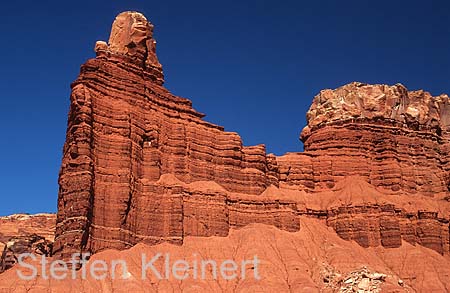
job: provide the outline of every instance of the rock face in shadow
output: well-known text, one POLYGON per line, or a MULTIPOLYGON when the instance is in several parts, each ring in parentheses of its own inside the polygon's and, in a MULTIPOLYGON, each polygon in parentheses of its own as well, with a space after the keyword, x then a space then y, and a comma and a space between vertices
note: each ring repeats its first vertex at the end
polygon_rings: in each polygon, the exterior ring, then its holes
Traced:
POLYGON ((67 258, 78 252, 97 252, 110 248, 122 250, 141 242, 154 245, 163 242, 182 244, 187 236, 227 236, 231 229, 254 223, 271 225, 292 232, 300 230, 300 217, 313 217, 332 227, 341 238, 355 241, 362 246, 400 247, 403 241, 428 247, 442 254, 449 253, 449 188, 450 184, 449 143, 450 106, 448 95, 434 97, 423 91, 409 92, 401 85, 390 86, 353 83, 334 90, 325 90, 315 97, 307 116, 308 123, 301 135, 306 151, 278 156, 267 154, 264 145, 244 146, 239 135, 203 120, 204 115, 194 110, 190 100, 172 95, 164 86, 163 70, 156 55, 156 43, 153 37, 153 26, 138 12, 126 12, 119 15, 114 22, 109 42, 97 42, 95 49, 97 57, 86 62, 72 88, 70 111, 60 174, 56 236, 53 252, 56 257, 67 258))
POLYGON ((0 257, 0 273, 1 273, 13 267, 17 262, 20 255, 25 253, 34 254, 35 256, 42 255, 46 256, 50 256, 52 251, 52 241, 47 240, 43 237, 36 234, 31 235, 14 237, 9 239, 4 248, 0 257))
POLYGON ((17 261, 18 256, 23 253, 32 253, 36 255, 51 255, 55 230, 56 214, 38 214, 34 215, 20 214, 15 214, 4 217, 0 217, 0 273, 12 267, 17 261))

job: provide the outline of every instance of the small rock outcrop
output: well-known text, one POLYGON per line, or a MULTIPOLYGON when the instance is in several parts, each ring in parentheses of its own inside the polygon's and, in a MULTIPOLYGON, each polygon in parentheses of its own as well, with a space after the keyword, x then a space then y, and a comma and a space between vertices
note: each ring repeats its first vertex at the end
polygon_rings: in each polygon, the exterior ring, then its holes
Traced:
POLYGON ((32 253, 36 255, 51 255, 54 237, 56 220, 56 214, 38 214, 34 215, 22 214, 15 214, 4 217, 0 217, 0 273, 1 273, 10 268, 16 263, 19 255, 23 253, 32 253))
POLYGON ((382 285, 385 283, 388 276, 386 274, 375 272, 371 272, 366 266, 343 274, 336 271, 332 266, 324 266, 321 273, 325 287, 323 290, 325 292, 330 291, 342 293, 351 293, 355 292, 360 293, 375 293, 382 292, 382 285))
POLYGON ((12 268, 18 261, 18 257, 22 254, 28 253, 37 256, 39 255, 50 256, 52 251, 52 242, 39 235, 33 234, 31 235, 23 236, 19 236, 11 238, 7 241, 5 246, 0 257, 0 273, 1 273, 8 269, 12 268))

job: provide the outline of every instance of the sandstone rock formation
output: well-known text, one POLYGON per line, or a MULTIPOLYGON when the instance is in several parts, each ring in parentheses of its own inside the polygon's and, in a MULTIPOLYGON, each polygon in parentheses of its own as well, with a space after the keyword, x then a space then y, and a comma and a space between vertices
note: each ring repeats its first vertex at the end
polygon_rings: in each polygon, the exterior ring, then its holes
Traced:
POLYGON ((300 229, 294 203, 280 199, 265 202, 240 199, 240 195, 259 195, 272 184, 278 185, 275 156, 266 156, 264 145, 245 147, 237 134, 202 120, 203 115, 192 108, 189 100, 174 96, 162 86, 163 78, 161 67, 155 55, 155 42, 152 37, 152 27, 141 14, 126 12, 119 15, 114 23, 108 46, 103 42, 96 45, 97 58, 90 60, 82 66, 79 78, 73 83, 67 135, 59 181, 60 185, 56 233, 55 254, 66 255, 86 250, 94 252, 107 248, 124 249, 142 241, 153 244, 163 241, 181 243, 184 237, 190 235, 204 236, 227 235, 230 227, 238 227, 254 222, 272 224, 291 232, 300 229))
POLYGON ((51 255, 54 237, 56 220, 56 215, 52 214, 38 214, 34 215, 18 214, 7 216, 8 217, 0 217, 0 273, 10 268, 16 263, 18 255, 22 253, 34 253, 37 255, 51 255))
POLYGON ((354 174, 366 177, 369 183, 396 191, 400 189, 410 194, 420 193, 432 196, 438 193, 449 192, 449 154, 450 104, 448 95, 433 97, 428 93, 423 91, 408 92, 406 88, 399 84, 393 86, 353 83, 334 90, 324 90, 315 97, 312 105, 307 114, 308 126, 302 131, 301 138, 305 145, 306 154, 317 172, 312 176, 319 179, 320 183, 331 184, 343 177, 354 174))
POLYGON ((92 259, 125 259, 130 266, 127 280, 100 280, 75 278, 58 282, 40 277, 31 281, 17 280, 14 267, 0 275, 0 292, 45 291, 52 290, 77 292, 184 291, 260 292, 264 290, 302 292, 441 292, 450 291, 450 103, 448 95, 433 97, 425 91, 409 91, 399 84, 393 86, 352 83, 333 90, 320 91, 307 114, 308 124, 300 134, 306 151, 278 156, 267 154, 264 145, 244 146, 239 135, 203 120, 204 115, 194 110, 190 100, 172 95, 165 87, 163 71, 157 57, 152 25, 139 12, 123 12, 114 21, 109 42, 98 41, 95 46, 96 57, 83 65, 78 79, 73 83, 67 133, 59 179, 58 212, 55 225, 55 215, 16 215, 0 218, 0 272, 14 265, 18 254, 26 252, 48 255, 54 240, 53 259, 70 258, 72 253, 85 252, 96 253, 92 259), (246 258, 257 255, 262 259, 263 280, 215 280, 210 275, 206 281, 141 280, 138 263, 142 252, 150 255, 156 252, 170 252, 175 257, 190 259, 196 253, 213 259, 246 258))
POLYGON ((14 266, 17 262, 20 255, 27 253, 34 254, 35 256, 42 255, 46 256, 50 256, 52 251, 52 241, 47 240, 43 237, 36 234, 25 236, 19 236, 11 238, 7 241, 5 246, 0 257, 0 273, 14 266))
POLYGON ((450 183, 450 103, 447 94, 436 97, 422 91, 409 92, 403 85, 390 86, 353 83, 334 90, 325 90, 315 97, 307 116, 308 124, 300 135, 306 150, 301 153, 289 153, 282 156, 267 154, 264 146, 243 146, 240 136, 201 119, 205 116, 194 110, 190 100, 172 95, 163 85, 164 79, 161 65, 157 59, 152 25, 138 12, 126 12, 119 15, 114 22, 109 42, 97 42, 95 49, 97 57, 84 63, 78 78, 72 85, 71 103, 59 182, 58 209, 54 255, 65 259, 78 252, 98 252, 109 248, 126 249, 142 242, 153 245, 163 241, 181 245, 187 236, 227 236, 233 228, 240 228, 253 223, 268 224, 293 233, 300 229, 300 217, 313 217, 332 227, 341 238, 355 241, 363 247, 399 248, 406 243, 430 248, 443 255, 449 255, 450 183))

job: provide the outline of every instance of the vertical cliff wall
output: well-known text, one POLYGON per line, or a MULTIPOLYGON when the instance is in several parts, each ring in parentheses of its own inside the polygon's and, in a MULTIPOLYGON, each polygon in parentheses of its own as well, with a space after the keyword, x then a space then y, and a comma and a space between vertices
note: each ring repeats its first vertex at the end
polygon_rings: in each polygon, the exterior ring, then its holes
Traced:
POLYGON ((450 104, 448 95, 433 97, 428 93, 423 91, 410 92, 400 84, 392 86, 363 84, 354 82, 334 90, 323 90, 314 98, 313 103, 307 114, 308 126, 301 132, 301 139, 304 143, 305 152, 301 154, 283 156, 278 161, 283 174, 282 180, 294 185, 302 185, 311 190, 330 187, 347 176, 356 175, 364 176, 370 184, 395 191, 402 190, 410 194, 422 193, 430 196, 449 191, 449 152, 450 104))
POLYGON ((307 115, 308 125, 301 134, 306 150, 302 153, 291 153, 281 156, 267 155, 264 145, 243 146, 239 135, 202 120, 204 115, 194 110, 190 100, 172 95, 164 86, 164 75, 156 54, 156 43, 153 37, 153 26, 138 12, 124 12, 114 21, 109 42, 96 42, 96 57, 83 64, 79 77, 72 85, 71 103, 59 182, 58 210, 54 254, 63 259, 79 252, 97 252, 107 248, 125 249, 141 242, 155 244, 164 241, 180 244, 185 236, 227 236, 230 228, 239 228, 251 223, 264 223, 289 231, 300 230, 300 216, 317 217, 333 227, 342 238, 356 241, 364 246, 398 247, 403 239, 432 248, 441 253, 448 253, 449 185, 449 98, 445 95, 434 97, 424 91, 409 92, 401 85, 390 86, 353 83, 334 90, 324 90, 316 97, 307 115), (413 204, 395 199, 415 198, 413 204))
MULTIPOLYGON (((97 42, 95 49, 98 56, 85 63, 77 80, 73 83, 67 135, 59 181, 58 218, 55 249, 56 254, 77 252, 87 249, 96 251, 105 247, 124 248, 144 239, 150 242, 168 241, 181 242, 184 233, 184 208, 189 209, 190 199, 189 192, 180 186, 167 186, 157 181, 165 174, 171 174, 183 183, 199 181, 212 181, 223 187, 222 198, 212 198, 219 205, 225 206, 225 191, 259 195, 271 184, 278 184, 274 157, 267 157, 264 145, 244 147, 238 134, 224 131, 222 127, 201 120, 204 115, 193 110, 190 100, 174 96, 163 87, 163 72, 155 53, 155 42, 152 36, 153 26, 139 13, 127 12, 119 15, 114 22, 109 43, 97 42), (188 198, 185 204, 183 197, 188 198)), ((226 226, 220 234, 227 234, 229 224, 227 219, 222 225, 226 226)), ((224 216, 223 211, 218 211, 218 216, 224 216)))

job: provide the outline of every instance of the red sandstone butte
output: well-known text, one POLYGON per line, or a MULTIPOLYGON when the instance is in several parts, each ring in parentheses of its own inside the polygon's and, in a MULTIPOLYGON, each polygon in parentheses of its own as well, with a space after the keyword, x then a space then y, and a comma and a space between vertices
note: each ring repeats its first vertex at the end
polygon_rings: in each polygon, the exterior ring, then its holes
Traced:
POLYGON ((97 42, 96 47, 97 57, 83 64, 79 78, 73 83, 67 135, 59 181, 60 185, 56 234, 54 253, 64 257, 80 251, 96 252, 106 248, 126 249, 140 242, 154 244, 164 241, 181 244, 185 236, 227 236, 230 228, 243 226, 250 223, 265 223, 290 231, 296 231, 300 228, 295 201, 280 198, 263 200, 258 196, 271 185, 279 186, 277 163, 275 156, 267 156, 264 145, 244 147, 238 134, 224 131, 222 127, 203 121, 204 115, 194 110, 189 100, 175 96, 163 87, 163 72, 155 52, 155 41, 152 37, 153 27, 140 13, 126 12, 119 15, 114 22, 109 43, 97 42), (241 196, 254 195, 246 200, 241 200, 241 196))
MULTIPOLYGON (((86 61, 72 87, 71 102, 59 181, 58 211, 53 253, 55 258, 68 259, 73 253, 86 252, 95 253, 94 258, 126 257, 136 261, 140 252, 167 251, 186 258, 196 251, 220 258, 252 253, 268 256, 264 265, 267 274, 261 283, 240 280, 227 283, 211 280, 195 284, 199 291, 241 291, 348 292, 345 286, 364 286, 359 283, 345 283, 348 277, 355 282, 371 272, 385 273, 387 277, 376 289, 388 292, 416 291, 427 292, 450 291, 450 155, 450 103, 448 95, 434 97, 423 91, 409 91, 399 84, 393 86, 352 83, 333 90, 323 90, 315 98, 307 114, 308 124, 300 134, 306 151, 278 156, 267 154, 264 145, 244 146, 239 135, 203 120, 204 115, 194 110, 190 100, 172 95, 164 86, 164 75, 157 57, 152 25, 139 12, 123 12, 114 21, 109 42, 96 42, 96 58, 86 61)), ((127 283, 109 280, 103 282, 74 280, 52 285, 74 291, 116 290, 181 291, 193 285, 171 281, 145 285, 137 277, 127 283)), ((33 283, 14 283, 15 288, 48 288, 48 282, 40 279, 33 283)), ((10 288, 7 281, 13 270, 0 275, 0 288, 10 288)), ((130 271, 132 277, 138 272, 130 271)))
POLYGON ((266 153, 264 145, 244 146, 239 135, 202 120, 204 115, 194 110, 189 100, 172 95, 163 85, 163 71, 156 55, 153 27, 140 12, 123 12, 114 21, 109 42, 96 42, 97 57, 85 63, 77 80, 73 83, 67 134, 59 180, 60 185, 54 255, 65 258, 80 250, 94 253, 108 248, 127 249, 138 243, 156 244, 165 241, 181 245, 185 236, 227 236, 231 228, 239 228, 251 223, 264 223, 289 231, 301 230, 299 219, 302 215, 324 219, 342 238, 355 241, 365 247, 373 246, 400 247, 403 240, 431 248, 442 254, 449 253, 449 204, 448 200, 450 179, 449 146, 450 105, 448 95, 434 97, 423 91, 410 92, 402 85, 387 86, 352 83, 335 90, 324 90, 315 98, 307 114, 308 124, 300 135, 306 150, 301 153, 289 153, 279 157, 266 153))

